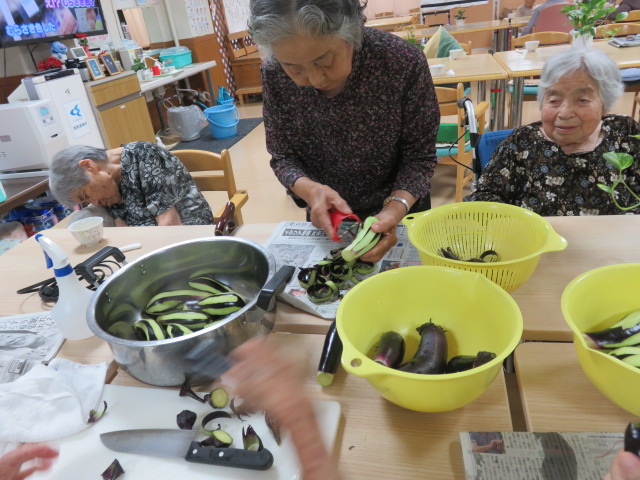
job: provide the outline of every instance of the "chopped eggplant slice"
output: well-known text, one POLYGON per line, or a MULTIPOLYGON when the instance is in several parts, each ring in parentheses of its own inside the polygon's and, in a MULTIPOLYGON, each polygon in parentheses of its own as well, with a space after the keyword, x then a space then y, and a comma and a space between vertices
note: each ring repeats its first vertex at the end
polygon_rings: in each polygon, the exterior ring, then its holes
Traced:
POLYGON ((211 391, 208 397, 208 400, 211 406, 215 408, 224 408, 227 404, 229 400, 229 396, 226 390, 221 387, 217 387, 211 391))
POLYGON ((119 459, 115 459, 109 466, 101 475, 104 480, 115 480, 125 473, 125 472, 118 460, 119 459))
POLYGON ((191 430, 193 427, 197 418, 197 414, 195 412, 188 410, 182 410, 177 416, 177 424, 180 429, 191 430))
POLYGON ((201 443, 202 446, 212 446, 218 448, 226 448, 230 446, 233 442, 233 438, 225 431, 218 424, 218 428, 214 430, 207 430, 203 428, 204 432, 209 438, 202 442, 201 443))
POLYGON ((244 426, 242 430, 243 442, 244 449, 256 452, 259 452, 264 449, 262 441, 255 431, 251 425, 248 425, 246 432, 244 426))
POLYGON ((94 409, 90 410, 90 415, 87 423, 91 424, 96 422, 106 413, 107 409, 108 406, 106 401, 103 401, 103 408, 100 412, 94 409))

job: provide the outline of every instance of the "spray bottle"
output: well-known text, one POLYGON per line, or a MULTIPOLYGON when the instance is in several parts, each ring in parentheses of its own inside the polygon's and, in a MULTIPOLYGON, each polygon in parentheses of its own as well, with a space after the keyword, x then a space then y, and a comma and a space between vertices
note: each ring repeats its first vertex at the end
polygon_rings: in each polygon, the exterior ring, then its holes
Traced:
POLYGON ((45 254, 47 268, 53 267, 55 276, 59 291, 58 301, 51 312, 52 318, 67 340, 80 340, 88 338, 94 335, 88 326, 86 319, 86 311, 93 292, 82 286, 73 268, 69 263, 68 257, 63 249, 42 234, 37 234, 35 237, 45 254))

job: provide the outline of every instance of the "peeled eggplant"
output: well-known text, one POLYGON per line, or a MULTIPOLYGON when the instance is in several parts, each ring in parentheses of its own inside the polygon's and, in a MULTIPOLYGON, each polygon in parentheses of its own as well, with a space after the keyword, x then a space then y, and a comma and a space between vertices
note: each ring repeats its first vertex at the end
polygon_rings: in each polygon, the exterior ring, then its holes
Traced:
POLYGON ((420 343, 417 351, 412 359, 399 367, 399 370, 411 373, 426 374, 439 374, 445 371, 448 355, 448 348, 445 330, 440 326, 430 321, 416 328, 421 337, 420 343))
POLYGON ((636 310, 628 314, 621 320, 609 328, 597 331, 584 333, 584 337, 588 345, 592 348, 598 349, 607 348, 615 348, 625 346, 632 346, 640 343, 640 336, 636 335, 640 333, 640 310, 636 310))

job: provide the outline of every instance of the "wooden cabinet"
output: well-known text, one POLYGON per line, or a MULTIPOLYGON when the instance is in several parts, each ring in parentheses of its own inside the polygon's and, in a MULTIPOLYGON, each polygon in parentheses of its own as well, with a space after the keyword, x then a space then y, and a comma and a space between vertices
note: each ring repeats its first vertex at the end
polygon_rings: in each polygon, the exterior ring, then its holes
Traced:
POLYGON ((155 142, 155 135, 144 97, 141 96, 140 86, 135 72, 126 72, 119 75, 87 83, 86 86, 89 98, 105 144, 107 148, 115 148, 123 144, 135 141, 148 141, 155 142))

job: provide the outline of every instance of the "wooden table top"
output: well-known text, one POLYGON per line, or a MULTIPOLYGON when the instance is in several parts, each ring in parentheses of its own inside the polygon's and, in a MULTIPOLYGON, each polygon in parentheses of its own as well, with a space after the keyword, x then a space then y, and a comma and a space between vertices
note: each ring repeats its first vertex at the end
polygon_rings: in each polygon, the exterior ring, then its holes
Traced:
POLYGON ((444 64, 447 72, 452 70, 456 75, 449 75, 433 77, 433 81, 435 85, 447 84, 461 82, 471 82, 503 79, 507 79, 507 73, 503 67, 489 54, 474 54, 465 56, 454 60, 449 57, 428 59, 429 65, 444 64))
MULTIPOLYGON (((533 53, 528 52, 524 53, 520 50, 515 50, 496 52, 494 55, 507 72, 510 77, 517 77, 536 76, 540 75, 544 62, 550 57, 555 54, 572 47, 568 45, 560 45, 558 46, 540 47, 533 53)), ((617 48, 604 41, 593 41, 593 47, 602 51, 612 58, 620 68, 640 67, 640 49, 636 48, 617 48)))
POLYGON ((628 422, 639 420, 634 416, 617 406, 596 389, 581 368, 572 343, 551 343, 530 342, 519 345, 515 352, 515 367, 528 431, 543 432, 624 432, 628 422))
POLYGON ((386 30, 395 28, 411 24, 412 18, 413 20, 413 15, 407 15, 405 16, 389 17, 369 20, 365 24, 366 27, 370 27, 382 29, 386 30))
MULTIPOLYGON (((301 334, 272 334, 272 338, 279 344, 281 352, 294 360, 302 369, 304 387, 319 399, 334 400, 341 404, 342 414, 334 448, 334 457, 338 463, 343 478, 351 480, 366 479, 425 479, 428 471, 428 478, 447 479, 464 479, 464 470, 459 439, 459 431, 512 431, 512 426, 504 378, 502 372, 482 396, 467 406, 450 412, 438 413, 420 413, 404 409, 384 400, 366 380, 348 375, 340 368, 331 386, 322 388, 318 385, 315 379, 317 364, 324 340, 323 335, 301 334)), ((112 383, 122 385, 146 386, 120 370, 112 383)))
MULTIPOLYGON (((518 17, 513 19, 511 25, 505 20, 493 20, 477 22, 471 22, 461 26, 453 25, 442 26, 447 32, 454 36, 457 35, 477 32, 501 30, 513 27, 518 27, 526 25, 529 21, 530 17, 518 17)), ((437 32, 440 26, 428 27, 423 27, 421 29, 419 24, 413 32, 416 38, 430 38, 437 32)), ((395 35, 405 38, 410 34, 406 31, 394 32, 395 35)))
POLYGON ((7 196, 5 201, 0 203, 0 214, 6 213, 43 193, 49 188, 48 181, 48 176, 38 176, 34 177, 6 179, 0 180, 7 196))

